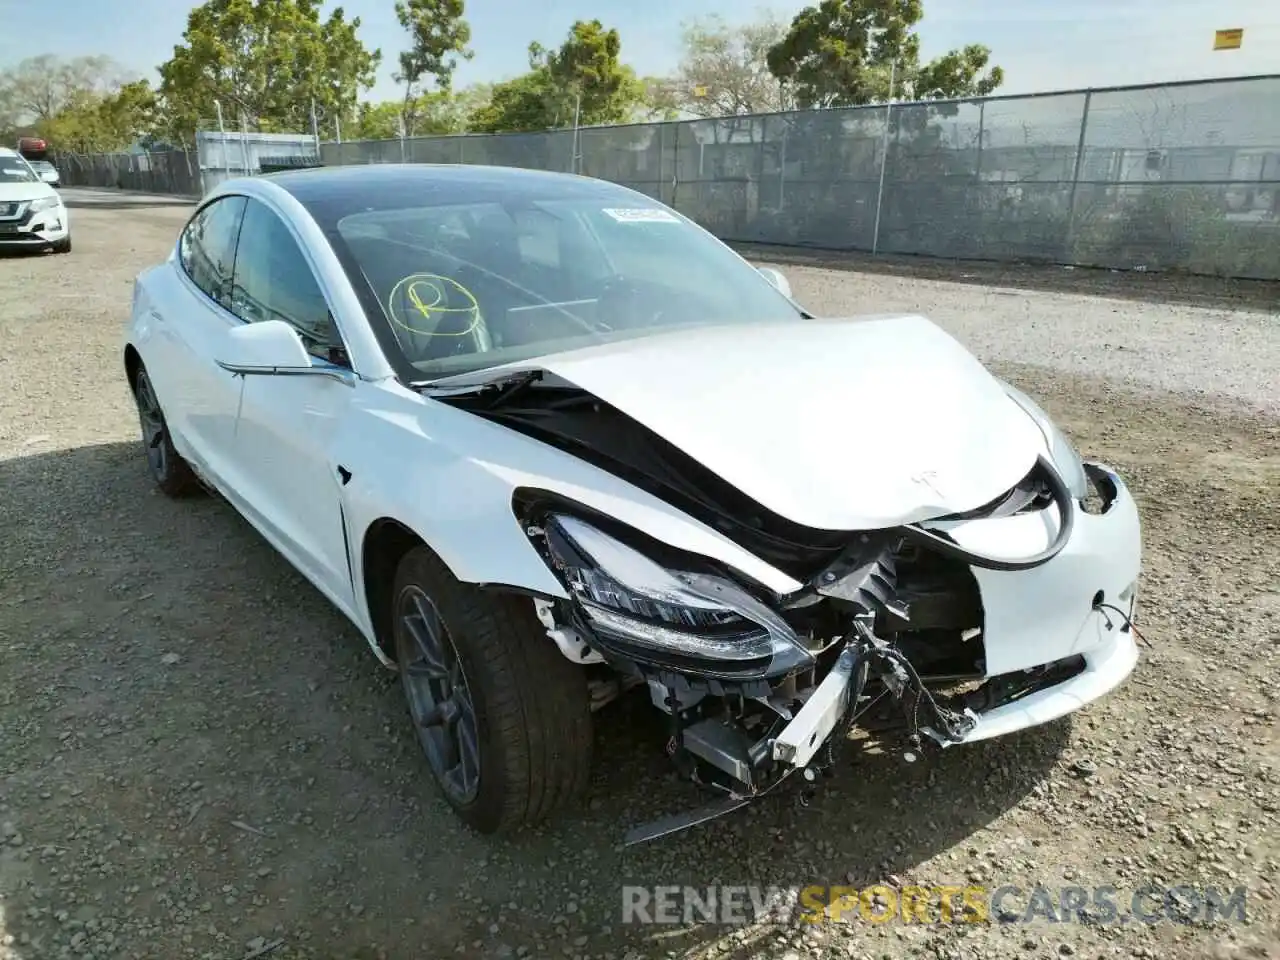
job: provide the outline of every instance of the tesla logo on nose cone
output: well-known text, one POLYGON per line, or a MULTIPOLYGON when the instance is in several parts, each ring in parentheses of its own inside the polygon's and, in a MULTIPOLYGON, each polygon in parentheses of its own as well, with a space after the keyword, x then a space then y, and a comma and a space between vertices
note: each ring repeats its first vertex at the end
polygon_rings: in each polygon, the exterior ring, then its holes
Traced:
POLYGON ((946 498, 935 482, 937 477, 936 471, 928 470, 911 476, 912 481, 920 485, 928 487, 932 491, 940 497, 946 498))

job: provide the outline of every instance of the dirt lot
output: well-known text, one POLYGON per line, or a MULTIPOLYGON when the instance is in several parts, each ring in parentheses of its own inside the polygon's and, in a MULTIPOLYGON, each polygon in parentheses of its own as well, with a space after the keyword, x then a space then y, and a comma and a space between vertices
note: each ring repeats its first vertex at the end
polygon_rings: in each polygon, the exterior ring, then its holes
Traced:
POLYGON ((135 271, 165 255, 187 211, 177 206, 134 206, 126 222, 103 200, 77 211, 74 254, 0 260, 0 958, 337 958, 522 957, 1186 958, 1267 956, 1280 938, 1280 752, 1277 747, 1280 531, 1279 321, 1220 302, 1172 305, 1040 290, 1012 291, 890 274, 789 267, 798 295, 824 313, 921 308, 949 326, 1058 416, 1084 450, 1119 467, 1139 496, 1148 538, 1140 623, 1151 644, 1131 683, 1070 721, 908 765, 893 755, 855 753, 806 809, 789 793, 672 840, 624 851, 623 828, 696 799, 669 775, 647 704, 622 702, 602 715, 590 808, 541 831, 498 843, 461 830, 434 791, 407 724, 395 677, 379 668, 356 633, 226 505, 210 498, 175 504, 152 490, 118 356, 135 271), (646 927, 621 923, 621 884, 873 884, 1115 886, 1123 909, 1141 886, 1247 887, 1247 923, 869 923, 854 912, 834 925, 646 927))

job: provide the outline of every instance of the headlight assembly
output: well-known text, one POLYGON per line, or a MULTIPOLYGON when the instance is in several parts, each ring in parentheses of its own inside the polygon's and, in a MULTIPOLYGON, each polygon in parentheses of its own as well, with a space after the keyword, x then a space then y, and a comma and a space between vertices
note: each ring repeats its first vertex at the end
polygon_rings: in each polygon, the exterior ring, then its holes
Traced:
POLYGON ((728 579, 709 574, 671 570, 576 517, 556 514, 545 522, 546 541, 551 560, 599 641, 634 659, 713 677, 746 679, 778 675, 814 660, 786 621, 728 579))
POLYGON ((44 197, 32 201, 30 209, 32 213, 57 208, 60 204, 60 198, 56 197, 44 197))
POLYGON ((1045 438, 1051 458, 1072 496, 1078 501, 1089 496, 1090 488, 1082 459, 1068 438, 1041 407, 1026 394, 1006 382, 1002 384, 1008 394, 1038 426, 1045 438))

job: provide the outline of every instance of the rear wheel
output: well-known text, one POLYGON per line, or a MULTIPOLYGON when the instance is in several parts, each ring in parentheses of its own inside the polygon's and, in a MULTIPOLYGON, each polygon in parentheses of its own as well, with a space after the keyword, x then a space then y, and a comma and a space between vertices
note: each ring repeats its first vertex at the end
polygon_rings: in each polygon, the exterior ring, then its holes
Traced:
POLYGON ((405 555, 398 568, 392 602, 394 641, 409 712, 428 763, 448 803, 465 822, 482 833, 495 833, 540 821, 582 797, 589 778, 593 732, 584 673, 563 656, 542 630, 528 599, 498 595, 458 581, 429 549, 419 546, 405 555))
POLYGON ((174 447, 154 388, 145 369, 139 369, 134 384, 134 394, 139 416, 143 444, 150 473, 163 493, 172 497, 184 496, 195 491, 200 486, 190 467, 174 447))

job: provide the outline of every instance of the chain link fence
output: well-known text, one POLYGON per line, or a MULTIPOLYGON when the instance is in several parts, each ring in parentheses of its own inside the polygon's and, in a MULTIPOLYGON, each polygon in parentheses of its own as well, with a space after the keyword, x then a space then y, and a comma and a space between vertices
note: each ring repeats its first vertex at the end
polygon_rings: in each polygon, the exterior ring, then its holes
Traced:
POLYGON ((58 168, 61 185, 131 190, 196 198, 203 194, 198 161, 191 153, 181 150, 172 151, 104 154, 83 154, 60 152, 51 155, 50 159, 58 168))
MULTIPOLYGON (((964 101, 929 102, 512 134, 474 135, 322 143, 318 158, 325 164, 422 162, 505 165, 578 173, 628 185, 681 211, 729 241, 949 258, 1044 262, 1126 269, 1167 270, 1235 277, 1280 280, 1280 75, 964 101)), ((178 153, 136 157, 59 158, 64 182, 197 194, 224 175, 262 172, 261 153, 315 156, 313 136, 206 132, 199 157, 178 153)))
POLYGON ((61 152, 52 157, 63 185, 123 189, 199 198, 225 179, 286 169, 320 165, 318 143, 313 134, 261 132, 242 125, 239 130, 204 129, 195 135, 195 149, 111 154, 81 154, 61 152))
POLYGON ((915 103, 522 134, 474 135, 321 144, 325 164, 385 162, 487 163, 576 172, 625 184, 677 208, 727 241, 969 259, 1048 262, 1127 269, 1171 270, 1239 277, 1280 279, 1280 83, 1280 76, 950 102, 915 103))

